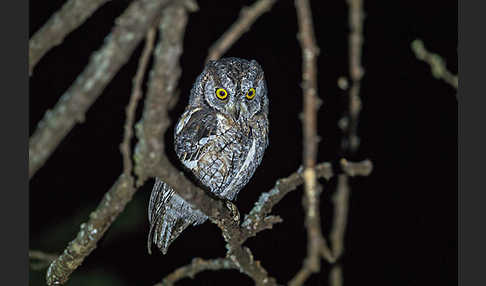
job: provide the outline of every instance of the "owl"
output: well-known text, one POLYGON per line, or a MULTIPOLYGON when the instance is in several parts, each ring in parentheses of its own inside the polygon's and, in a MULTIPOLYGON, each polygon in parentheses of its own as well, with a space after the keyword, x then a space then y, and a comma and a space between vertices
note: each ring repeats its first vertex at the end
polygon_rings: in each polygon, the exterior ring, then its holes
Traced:
MULTIPOLYGON (((189 103, 175 126, 174 135, 175 152, 182 163, 202 187, 214 197, 230 202, 235 200, 239 192, 248 182, 261 162, 265 150, 269 144, 268 135, 269 129, 267 88, 262 67, 254 60, 250 61, 238 58, 224 58, 216 61, 210 61, 196 80, 190 94, 189 103)), ((170 244, 190 225, 199 225, 208 219, 200 210, 194 209, 168 185, 157 177, 150 198, 148 212, 150 227, 148 238, 148 250, 150 254, 152 241, 165 255, 170 244)))

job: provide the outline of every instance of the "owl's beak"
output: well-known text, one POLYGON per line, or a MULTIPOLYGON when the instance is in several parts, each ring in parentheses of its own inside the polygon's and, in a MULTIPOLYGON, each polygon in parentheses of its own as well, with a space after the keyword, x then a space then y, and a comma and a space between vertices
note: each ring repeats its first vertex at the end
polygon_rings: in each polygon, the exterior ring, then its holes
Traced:
POLYGON ((249 111, 246 104, 243 102, 240 103, 240 108, 239 108, 241 116, 243 116, 246 120, 249 116, 249 111))
POLYGON ((232 117, 234 121, 238 121, 240 116, 240 106, 238 105, 232 105, 228 107, 229 112, 232 117))

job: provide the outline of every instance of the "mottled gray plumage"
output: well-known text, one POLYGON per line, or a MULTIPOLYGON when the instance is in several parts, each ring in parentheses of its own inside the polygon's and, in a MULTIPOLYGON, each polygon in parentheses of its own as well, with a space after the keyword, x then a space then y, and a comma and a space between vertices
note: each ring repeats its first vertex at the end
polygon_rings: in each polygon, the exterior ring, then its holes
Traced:
MULTIPOLYGON (((175 150, 178 157, 187 169, 191 171, 200 183, 204 187, 216 197, 231 201, 235 200, 238 193, 249 181, 262 159, 265 150, 268 145, 268 104, 267 89, 262 68, 257 62, 236 58, 225 58, 215 61, 210 61, 196 80, 191 91, 189 103, 175 127, 174 136, 175 150)), ((201 211, 195 210, 160 179, 156 178, 149 204, 149 211, 150 230, 148 240, 149 254, 152 242, 165 254, 169 246, 187 226, 202 224, 207 218, 201 211)))

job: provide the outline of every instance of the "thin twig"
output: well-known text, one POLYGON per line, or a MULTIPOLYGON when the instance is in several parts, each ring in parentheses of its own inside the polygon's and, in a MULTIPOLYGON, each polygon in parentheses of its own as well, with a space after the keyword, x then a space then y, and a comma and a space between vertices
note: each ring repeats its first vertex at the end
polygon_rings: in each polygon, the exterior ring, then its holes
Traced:
POLYGON ((342 174, 338 176, 338 180, 335 194, 332 199, 334 206, 334 213, 332 227, 329 236, 332 247, 333 255, 337 258, 341 256, 343 252, 344 248, 344 235, 346 227, 348 210, 350 188, 348 180, 348 176, 346 174, 342 174))
POLYGON ((298 38, 302 49, 302 66, 303 80, 302 86, 303 92, 303 155, 304 197, 303 201, 306 212, 307 246, 307 256, 304 261, 302 268, 289 283, 289 285, 302 285, 312 273, 320 271, 320 254, 323 248, 327 249, 326 243, 321 231, 319 205, 320 187, 318 183, 315 169, 317 154, 318 143, 317 128, 317 111, 321 102, 317 97, 317 63, 318 48, 316 44, 313 25, 311 8, 308 0, 296 0, 295 4, 297 15, 299 30, 298 38))
MULTIPOLYGON (((360 92, 361 80, 364 74, 364 70, 361 63, 363 40, 363 23, 364 19, 363 0, 347 0, 348 6, 348 19, 350 28, 349 39, 349 71, 351 79, 351 87, 349 91, 348 98, 349 103, 347 112, 348 117, 344 118, 347 123, 344 127, 345 136, 343 136, 341 145, 342 153, 351 155, 357 151, 360 143, 358 135, 358 123, 361 106, 360 92)), ((349 197, 351 189, 349 183, 349 177, 354 175, 352 169, 356 169, 357 166, 349 162, 345 159, 341 159, 340 163, 344 173, 338 176, 337 189, 332 199, 334 207, 334 211, 332 227, 330 231, 330 238, 333 256, 336 260, 340 258, 344 251, 344 239, 347 223, 349 203, 349 197)), ((330 286, 341 286, 343 282, 342 271, 342 267, 337 263, 332 266, 329 278, 330 286)), ((359 166, 366 169, 372 163, 369 161, 359 166)), ((367 175, 372 171, 369 168, 367 175)))
POLYGON ((87 66, 70 88, 62 96, 52 111, 48 110, 38 125, 29 142, 29 179, 43 165, 61 141, 73 127, 76 123, 84 121, 84 115, 88 109, 100 95, 105 87, 111 80, 117 72, 128 60, 131 54, 151 26, 155 18, 159 15, 162 8, 169 0, 138 0, 133 2, 117 20, 115 25, 102 48, 93 54, 87 66))
POLYGON ((112 0, 93 0, 89 1, 81 0, 69 0, 64 4, 60 10, 53 14, 43 27, 36 32, 29 41, 29 74, 31 74, 35 66, 44 55, 52 48, 60 44, 66 36, 82 24, 99 8, 107 2, 112 0))
MULTIPOLYGON (((290 192, 296 189, 305 182, 303 174, 300 170, 285 178, 278 179, 274 187, 270 190, 261 194, 258 200, 254 205, 250 212, 246 215, 241 226, 245 231, 240 239, 242 244, 248 238, 256 235, 259 231, 270 228, 271 225, 280 221, 280 217, 268 216, 271 212, 273 207, 277 204, 290 192)), ((365 160, 360 162, 348 162, 346 168, 342 168, 343 172, 350 177, 359 176, 367 176, 371 173, 373 166, 370 160, 365 160)), ((315 167, 317 179, 322 178, 329 180, 334 176, 332 164, 324 162, 319 164, 315 167)), ((319 252, 328 261, 333 263, 334 257, 326 244, 321 244, 319 252)))
MULTIPOLYGON (((288 193, 296 189, 305 182, 301 171, 298 171, 285 178, 278 179, 274 187, 270 191, 262 193, 252 209, 245 217, 241 226, 249 231, 252 230, 257 229, 261 223, 263 218, 267 217, 267 215, 271 213, 273 206, 280 202, 288 193)), ((328 181, 333 175, 332 166, 330 163, 324 162, 316 166, 316 178, 324 178, 328 181)), ((250 233, 250 235, 256 235, 256 233, 250 233)))
POLYGON ((165 277, 161 282, 154 285, 155 286, 172 286, 176 282, 180 280, 185 278, 189 278, 193 279, 197 274, 204 271, 211 270, 233 269, 237 269, 236 265, 228 258, 220 258, 216 259, 204 260, 200 258, 194 258, 190 264, 179 268, 170 274, 165 277))
POLYGON ((364 74, 364 70, 361 64, 361 60, 363 40, 363 24, 364 16, 362 0, 347 0, 349 8, 349 24, 350 28, 349 39, 349 66, 351 81, 351 87, 349 93, 349 117, 347 129, 347 140, 342 140, 346 145, 342 148, 348 149, 352 152, 356 151, 359 145, 359 138, 357 133, 358 127, 358 119, 361 108, 361 100, 359 95, 361 83, 361 79, 364 74))
POLYGON ((422 40, 416 39, 411 43, 411 47, 417 59, 421 60, 425 62, 430 66, 432 75, 437 79, 441 79, 456 89, 458 88, 458 76, 451 73, 446 67, 445 61, 442 57, 437 54, 431 52, 426 49, 422 40))
POLYGON ((245 32, 249 30, 252 24, 264 13, 270 10, 276 1, 277 0, 259 0, 251 6, 247 7, 243 7, 240 13, 239 17, 223 35, 210 47, 206 61, 219 59, 245 32))
POLYGON ((85 223, 81 224, 80 229, 75 239, 70 242, 64 251, 57 259, 52 262, 47 271, 46 280, 48 285, 56 285, 63 284, 68 281, 70 275, 96 247, 97 243, 118 216, 124 209, 126 205, 131 199, 136 190, 133 186, 134 182, 131 176, 127 176, 121 175, 113 186, 104 196, 102 200, 95 210, 90 215, 89 220, 85 223))
POLYGON ((355 176, 358 174, 362 176, 369 176, 372 170, 372 163, 370 160, 366 160, 359 162, 350 162, 343 158, 343 159, 340 160, 341 169, 342 167, 344 174, 351 177, 355 176))
MULTIPOLYGON (((332 247, 332 252, 335 259, 338 259, 342 254, 344 250, 344 236, 346 228, 349 203, 349 198, 350 192, 349 177, 352 177, 358 174, 362 176, 369 176, 372 170, 372 165, 371 161, 367 160, 357 163, 350 162, 345 159, 341 159, 340 164, 344 173, 339 175, 338 178, 337 189, 335 195, 333 196, 334 212, 332 227, 330 233, 330 239, 332 247)), ((341 271, 334 273, 336 275, 342 272, 341 271)), ((334 266, 338 268, 338 265, 334 266)))
POLYGON ((31 262, 30 267, 35 270, 39 270, 48 266, 54 260, 59 256, 56 254, 45 253, 45 252, 34 250, 29 250, 29 259, 31 260, 35 260, 38 262, 31 262))
POLYGON ((120 146, 121 151, 123 158, 124 174, 131 177, 132 167, 130 144, 132 137, 132 129, 135 113, 138 101, 142 98, 142 92, 141 87, 149 59, 153 49, 156 32, 155 28, 151 28, 147 33, 145 46, 141 56, 136 74, 133 80, 133 87, 131 96, 128 104, 126 108, 126 120, 124 128, 124 139, 120 146))
POLYGON ((239 268, 240 272, 244 273, 254 280, 256 286, 276 286, 277 284, 275 278, 269 276, 267 272, 263 267, 259 261, 255 260, 249 248, 240 246, 230 246, 227 255, 238 268, 239 268))

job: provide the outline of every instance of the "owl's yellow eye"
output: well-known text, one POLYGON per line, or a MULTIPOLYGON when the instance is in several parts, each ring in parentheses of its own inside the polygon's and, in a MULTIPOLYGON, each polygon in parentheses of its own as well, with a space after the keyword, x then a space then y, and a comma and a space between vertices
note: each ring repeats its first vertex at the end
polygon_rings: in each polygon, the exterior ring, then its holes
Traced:
POLYGON ((218 98, 222 100, 226 99, 226 98, 228 94, 226 90, 222 88, 218 88, 216 91, 216 95, 218 98))
POLYGON ((247 93, 246 96, 249 99, 253 99, 255 97, 256 93, 255 89, 254 88, 250 88, 247 93))

